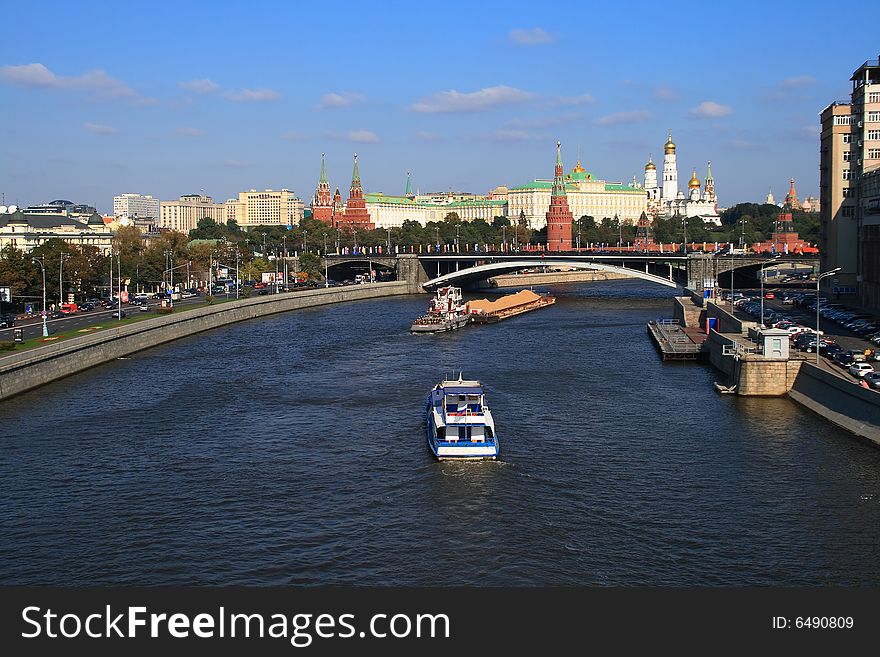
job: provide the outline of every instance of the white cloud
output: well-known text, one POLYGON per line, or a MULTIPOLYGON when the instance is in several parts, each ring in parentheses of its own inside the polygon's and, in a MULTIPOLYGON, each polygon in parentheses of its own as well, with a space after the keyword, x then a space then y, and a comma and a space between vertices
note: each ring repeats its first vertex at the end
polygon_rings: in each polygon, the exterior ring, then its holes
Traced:
POLYGON ((678 91, 666 85, 659 85, 652 88, 652 93, 654 98, 658 100, 669 102, 676 101, 679 97, 678 91))
POLYGON ((440 141, 443 139, 441 135, 434 133, 426 131, 418 131, 415 136, 418 140, 426 142, 435 142, 440 141))
POLYGON ((557 126, 576 121, 584 117, 581 113, 572 112, 567 114, 526 119, 515 118, 506 122, 506 127, 517 128, 544 128, 557 126))
POLYGON ((508 38, 513 44, 521 46, 532 46, 552 44, 556 39, 545 30, 539 27, 528 29, 512 29, 508 34, 508 38))
POLYGON ((140 98, 136 92, 123 82, 112 77, 102 70, 89 71, 78 76, 62 76, 54 73, 41 63, 34 63, 22 65, 7 65, 0 68, 0 80, 17 86, 43 88, 61 90, 75 90, 94 94, 104 98, 121 98, 144 102, 152 102, 148 99, 140 98))
POLYGON ((341 108, 364 102, 367 99, 362 95, 355 92, 343 92, 342 94, 332 93, 325 94, 322 98, 317 107, 318 109, 341 108))
POLYGON ((227 93, 225 98, 237 102, 260 102, 275 101, 279 100, 281 96, 279 92, 269 89, 262 88, 253 90, 249 89, 245 89, 240 91, 227 93))
POLYGON ((732 114, 733 110, 728 106, 722 105, 713 101, 705 101, 690 110, 690 114, 698 118, 720 118, 732 114))
POLYGON ((195 79, 178 83, 178 86, 184 89, 195 93, 204 94, 213 93, 219 91, 220 86, 209 79, 195 79))
POLYGON ((295 131, 289 131, 282 133, 281 138, 287 141, 300 141, 306 139, 307 137, 304 133, 300 133, 295 131))
POLYGON ((484 111, 502 105, 520 104, 533 98, 533 94, 522 90, 502 85, 482 89, 476 92, 464 93, 453 90, 439 92, 423 99, 410 107, 412 111, 423 113, 444 113, 484 111))
POLYGON ((85 123, 84 126, 86 130, 94 134, 99 134, 104 135, 115 134, 119 132, 117 128, 110 126, 101 124, 89 123, 85 123))
POLYGON ((727 140, 726 145, 729 149, 739 151, 746 151, 753 150, 754 146, 752 142, 745 140, 737 139, 727 140))
POLYGON ((557 98, 557 102, 559 105, 570 106, 578 106, 591 104, 595 103, 595 98, 591 95, 587 93, 572 97, 561 96, 557 98))
POLYGON ((480 136, 480 138, 487 141, 502 142, 518 142, 527 141, 535 138, 534 136, 523 130, 513 129, 500 129, 480 136))
POLYGON ((628 111, 615 113, 601 117, 596 120, 596 124, 605 126, 612 125, 640 123, 645 122, 651 119, 652 115, 649 111, 641 110, 628 111))
POLYGON ((787 78, 781 81, 778 86, 784 89, 790 89, 813 85, 817 82, 815 78, 807 75, 800 75, 787 78))
POLYGON ((174 130, 176 135, 180 136, 189 137, 201 137, 205 135, 205 132, 199 129, 191 127, 179 127, 174 130))
POLYGON ((368 130, 353 130, 347 132, 345 137, 348 141, 356 143, 377 143, 381 140, 376 134, 368 130))

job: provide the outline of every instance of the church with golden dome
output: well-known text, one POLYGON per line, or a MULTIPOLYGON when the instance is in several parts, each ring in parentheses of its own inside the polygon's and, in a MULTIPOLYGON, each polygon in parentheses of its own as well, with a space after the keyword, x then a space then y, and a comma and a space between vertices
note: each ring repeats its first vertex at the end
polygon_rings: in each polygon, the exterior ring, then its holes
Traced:
POLYGON ((717 210, 717 202, 711 170, 711 163, 707 163, 707 172, 705 184, 701 183, 694 168, 687 186, 687 194, 679 189, 676 156, 676 146, 672 139, 671 129, 664 145, 663 178, 661 187, 658 180, 657 168, 650 157, 645 167, 644 188, 647 200, 648 214, 654 217, 700 217, 705 224, 721 226, 720 217, 717 210))

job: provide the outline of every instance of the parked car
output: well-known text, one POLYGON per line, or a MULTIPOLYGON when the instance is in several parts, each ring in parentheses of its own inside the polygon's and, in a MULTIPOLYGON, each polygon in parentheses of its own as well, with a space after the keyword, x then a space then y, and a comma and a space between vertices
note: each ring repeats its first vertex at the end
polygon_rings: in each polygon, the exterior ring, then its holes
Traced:
POLYGON ((5 315, 0 317, 0 328, 9 328, 14 327, 15 323, 15 319, 14 315, 5 315))
POLYGON ((139 307, 139 311, 142 312, 149 312, 150 308, 146 303, 142 303, 139 307))
POLYGON ((873 367, 869 364, 865 362, 856 362, 851 365, 849 369, 849 373, 855 377, 860 378, 864 377, 868 373, 874 371, 873 367))
POLYGON ((864 375, 863 379, 868 383, 869 387, 875 390, 880 390, 880 372, 868 372, 864 375))
POLYGON ((848 352, 841 351, 836 355, 834 359, 836 363, 844 369, 848 369, 855 361, 852 355, 848 352))
POLYGON ((764 299, 771 300, 775 299, 775 293, 771 291, 766 291, 764 295, 764 299))

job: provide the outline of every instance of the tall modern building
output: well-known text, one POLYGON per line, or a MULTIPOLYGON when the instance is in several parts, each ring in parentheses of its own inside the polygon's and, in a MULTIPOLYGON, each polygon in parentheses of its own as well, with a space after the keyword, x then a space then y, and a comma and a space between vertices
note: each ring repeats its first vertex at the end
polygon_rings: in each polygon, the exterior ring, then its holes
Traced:
POLYGON ((876 59, 866 61, 851 75, 852 90, 849 102, 842 101, 831 104, 821 112, 820 167, 821 267, 823 271, 840 266, 841 271, 834 276, 822 279, 825 290, 842 294, 859 294, 864 303, 868 303, 880 281, 866 279, 870 274, 870 259, 878 257, 876 250, 864 249, 864 242, 873 243, 876 226, 872 224, 862 199, 870 194, 869 183, 862 184, 867 175, 880 167, 880 62, 876 59))
POLYGON ((200 220, 207 217, 218 223, 226 223, 226 209, 224 204, 214 202, 210 196, 193 194, 180 196, 177 201, 161 201, 159 213, 159 228, 169 230, 174 230, 186 233, 196 228, 200 220))
POLYGON ((231 219, 243 229, 247 229, 254 226, 275 225, 298 226, 304 215, 304 204, 294 193, 285 188, 278 191, 268 189, 261 191, 254 189, 239 193, 238 199, 231 199, 226 202, 226 220, 231 219))
POLYGON ((123 194, 114 197, 114 217, 118 219, 149 219, 158 220, 160 216, 160 201, 154 198, 150 195, 145 195, 132 193, 123 194))

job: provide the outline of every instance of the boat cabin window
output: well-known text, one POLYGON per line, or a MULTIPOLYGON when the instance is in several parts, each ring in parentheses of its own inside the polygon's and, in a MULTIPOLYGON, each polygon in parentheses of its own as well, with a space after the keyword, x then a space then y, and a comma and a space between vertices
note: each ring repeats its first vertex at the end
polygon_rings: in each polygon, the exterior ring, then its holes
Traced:
POLYGON ((449 395, 446 399, 446 411, 450 413, 469 411, 473 413, 482 412, 481 395, 449 395))
POLYGON ((484 426, 480 425, 469 425, 458 427, 458 439, 471 442, 485 442, 484 426))

